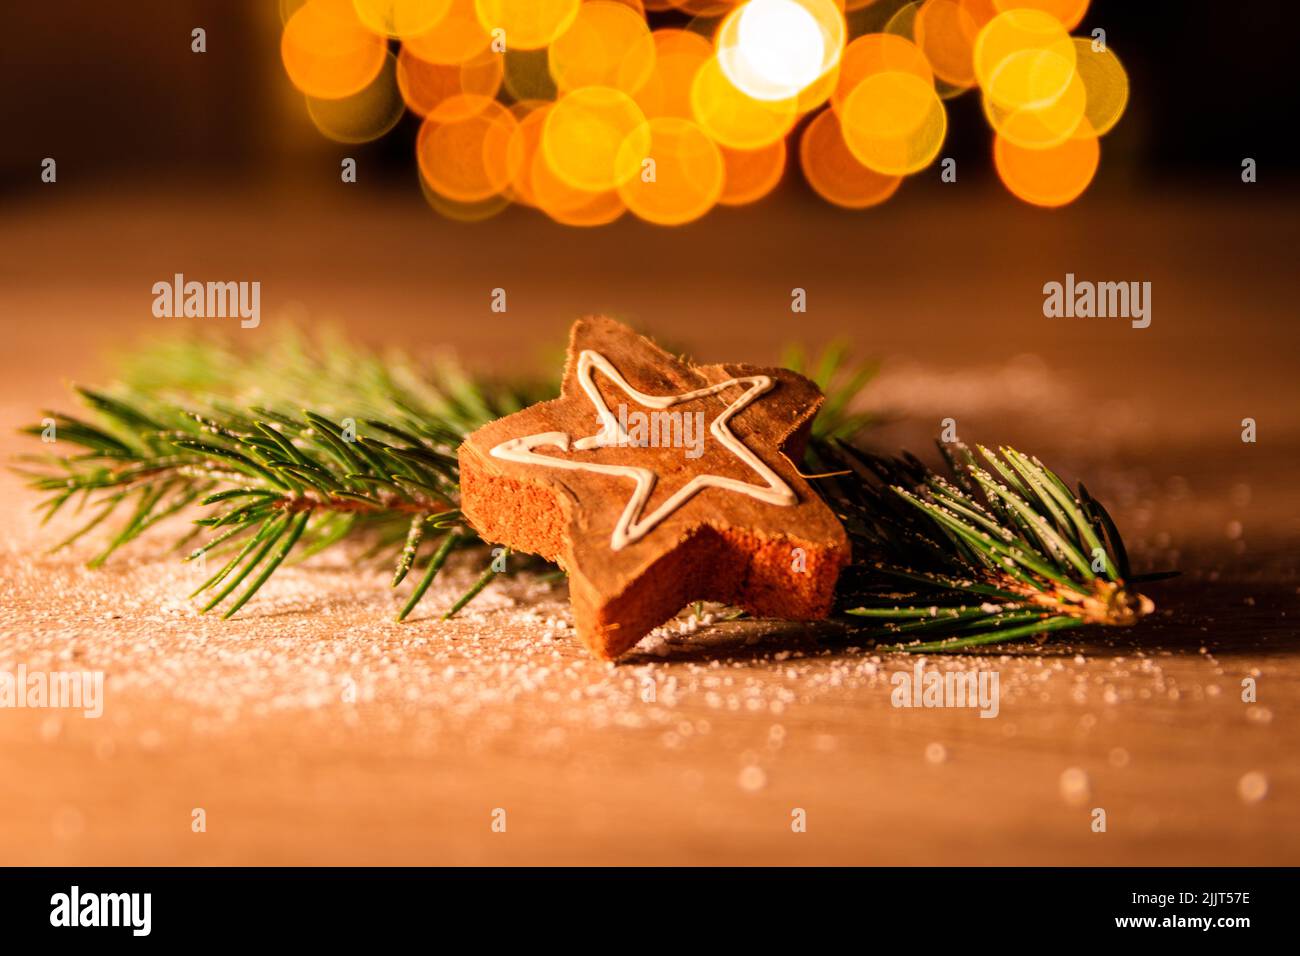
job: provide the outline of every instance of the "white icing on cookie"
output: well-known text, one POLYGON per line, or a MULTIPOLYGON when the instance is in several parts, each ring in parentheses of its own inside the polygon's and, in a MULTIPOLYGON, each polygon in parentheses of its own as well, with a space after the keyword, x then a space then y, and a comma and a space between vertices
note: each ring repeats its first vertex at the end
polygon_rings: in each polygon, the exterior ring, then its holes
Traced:
POLYGON ((574 440, 565 432, 547 432, 504 441, 491 449, 490 455, 504 460, 568 470, 579 470, 632 478, 637 484, 617 524, 610 541, 611 550, 619 550, 642 537, 705 487, 715 487, 743 494, 769 504, 785 506, 797 504, 797 497, 788 485, 731 433, 728 420, 774 386, 772 378, 762 375, 735 378, 677 395, 650 396, 632 387, 606 357, 590 349, 579 354, 577 373, 579 382, 596 409, 602 428, 597 434, 574 440), (732 386, 747 386, 746 391, 713 420, 709 430, 716 440, 757 473, 765 483, 752 484, 728 477, 708 474, 696 475, 647 516, 641 517, 658 476, 649 468, 575 461, 534 452, 535 447, 553 446, 565 452, 625 444, 629 440, 619 421, 606 405, 593 379, 596 371, 602 372, 629 397, 646 408, 665 409, 684 402, 721 393, 732 386))

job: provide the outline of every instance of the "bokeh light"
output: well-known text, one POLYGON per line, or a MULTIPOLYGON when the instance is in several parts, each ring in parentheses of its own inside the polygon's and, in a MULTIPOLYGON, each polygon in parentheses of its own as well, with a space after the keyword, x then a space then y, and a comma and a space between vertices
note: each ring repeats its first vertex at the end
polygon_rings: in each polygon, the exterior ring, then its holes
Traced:
POLYGON ((336 99, 350 96, 363 90, 377 77, 384 64, 387 51, 385 39, 367 29, 357 16, 350 0, 309 0, 289 17, 281 37, 281 57, 290 81, 305 95, 323 99, 336 99))
POLYGON ((975 84, 975 77, 973 56, 975 41, 979 33, 980 25, 970 11, 957 0, 925 0, 918 9, 913 24, 914 40, 930 64, 935 74, 948 84, 963 90, 975 84))
POLYGON ((629 209, 640 218, 661 225, 679 225, 702 217, 716 204, 722 192, 725 179, 724 161, 717 145, 693 121, 677 117, 665 116, 649 120, 645 125, 650 141, 648 149, 641 153, 638 137, 630 136, 624 140, 621 159, 638 164, 639 172, 619 186, 619 194, 629 209))
POLYGON ((1020 198, 1032 204, 1049 207, 1063 206, 1078 198, 1091 182, 1099 165, 1100 151, 1098 138, 1085 121, 1080 133, 1055 146, 1045 149, 1030 149, 1019 146, 999 134, 995 138, 994 157, 997 171, 1007 189, 1020 198))
MULTIPOLYGON (((1000 108, 989 95, 982 98, 987 120, 1000 135, 1023 147, 1044 149, 1058 144, 1074 134, 1085 114, 1087 99, 1086 89, 1080 76, 1071 68, 1059 63, 1053 72, 1068 68, 1070 77, 1064 92, 1058 96, 1013 109, 1000 108)), ((1044 52, 1043 57, 1055 57, 1056 53, 1044 52)))
POLYGON ((990 2, 997 11, 1004 11, 1020 9, 1031 9, 1050 14, 1067 29, 1074 29, 1082 20, 1089 6, 1089 0, 984 0, 990 2))
POLYGON ((644 115, 630 96, 618 89, 601 86, 585 86, 562 96, 548 113, 542 132, 542 154, 548 167, 562 181, 579 190, 598 192, 617 188, 639 172, 642 159, 648 155, 651 137, 644 115))
POLYGON ((1100 158, 1100 139, 1120 122, 1130 98, 1129 74, 1101 36, 1070 36, 1088 12, 1088 0, 279 0, 282 60, 289 80, 304 96, 308 115, 323 136, 345 144, 375 140, 394 128, 407 110, 423 120, 415 140, 420 187, 437 213, 465 223, 486 219, 514 203, 572 226, 600 226, 629 213, 656 225, 677 226, 700 219, 716 206, 744 206, 776 189, 791 162, 818 196, 842 208, 865 209, 890 199, 906 177, 925 173, 944 150, 950 109, 976 109, 991 129, 994 172, 1009 192, 1027 203, 1050 208, 1075 201, 1094 181, 1100 158))
POLYGON ((926 167, 935 159, 943 142, 947 127, 946 109, 932 86, 912 73, 889 71, 871 75, 858 84, 843 102, 839 117, 844 140, 859 162, 877 172, 889 175, 909 175, 926 167))
POLYGON ((654 31, 652 37, 655 47, 655 61, 650 77, 633 96, 648 118, 663 116, 692 118, 691 91, 696 73, 712 57, 712 48, 708 40, 697 33, 679 29, 663 29, 654 31))
POLYGON ((549 47, 549 66, 556 85, 561 93, 588 86, 602 86, 621 90, 629 94, 635 93, 650 77, 655 61, 655 45, 645 19, 629 6, 609 0, 593 0, 583 4, 570 25, 549 47))
POLYGON ((368 28, 376 33, 397 38, 406 37, 425 33, 434 28, 451 9, 451 0, 351 0, 359 18, 368 28))
POLYGON ((479 21, 473 0, 450 0, 449 10, 434 27, 423 33, 403 38, 403 45, 414 55, 428 62, 447 64, 457 64, 473 58, 490 49, 492 41, 490 34, 479 21))
POLYGON ((798 116, 796 98, 774 101, 765 101, 752 98, 733 85, 714 55, 697 70, 691 89, 692 114, 697 123, 718 143, 736 149, 757 149, 769 145, 785 136, 792 128, 798 116))
POLYGON ((503 31, 507 49, 532 50, 546 47, 570 26, 580 10, 581 0, 475 0, 475 7, 480 23, 489 33, 496 28, 503 31))
POLYGON ((452 201, 463 203, 482 202, 504 192, 515 178, 520 154, 510 148, 512 135, 518 124, 513 114, 498 101, 462 94, 446 100, 427 116, 417 136, 417 156, 424 179, 435 192, 452 201))
POLYGON ((721 205, 740 206, 754 202, 770 193, 781 180, 785 170, 787 158, 787 147, 784 139, 779 139, 767 146, 754 150, 737 150, 722 146, 720 150, 724 164, 724 185, 718 200, 721 205))
POLYGON ((829 202, 849 209, 863 209, 883 202, 892 196, 902 182, 902 176, 881 174, 865 166, 853 155, 843 137, 840 122, 833 110, 827 109, 818 114, 804 131, 800 144, 800 158, 805 177, 816 192, 829 202))
POLYGON ((567 225, 590 227, 608 224, 620 218, 626 211, 626 206, 616 189, 594 190, 579 189, 566 182, 554 173, 543 152, 539 150, 533 161, 531 172, 531 186, 537 207, 555 221, 567 225))
POLYGON ((404 47, 397 57, 396 80, 403 99, 412 112, 422 117, 427 116, 448 100, 461 94, 469 94, 468 98, 457 101, 465 105, 484 104, 489 100, 495 98, 502 82, 503 65, 501 58, 486 51, 462 63, 454 64, 429 63, 415 56, 404 47))
POLYGON ((1079 77, 1086 92, 1086 118, 1098 136, 1104 135, 1112 129, 1124 112, 1129 96, 1129 84, 1127 74, 1118 58, 1108 46, 1098 49, 1092 41, 1075 37, 1074 42, 1077 51, 1076 62, 1079 77))
POLYGON ((912 73, 927 83, 932 85, 934 75, 929 62, 922 51, 909 39, 886 33, 865 34, 850 43, 844 53, 835 91, 831 96, 832 106, 838 111, 842 108, 844 100, 861 82, 870 76, 884 72, 901 72, 912 73))
POLYGON ((508 208, 511 202, 505 195, 496 195, 479 202, 458 202, 441 195, 428 184, 421 171, 419 180, 422 193, 429 206, 442 217, 461 222, 470 223, 483 221, 496 215, 508 208))
POLYGON ((1073 74, 1076 54, 1073 42, 1060 22, 1048 14, 1033 9, 1018 9, 999 14, 980 31, 974 49, 974 70, 983 91, 997 107, 1010 110, 1044 105, 1064 93, 1073 74))
POLYGON ((750 0, 735 9, 723 22, 717 33, 716 46, 719 64, 731 84, 752 98, 767 101, 778 101, 796 97, 835 67, 843 50, 846 29, 843 13, 831 0, 750 0))
POLYGON ((343 143, 359 143, 372 141, 381 137, 394 127, 405 112, 406 105, 398 88, 396 58, 389 51, 378 75, 367 87, 349 97, 329 99, 306 96, 308 114, 319 131, 331 140, 343 143))

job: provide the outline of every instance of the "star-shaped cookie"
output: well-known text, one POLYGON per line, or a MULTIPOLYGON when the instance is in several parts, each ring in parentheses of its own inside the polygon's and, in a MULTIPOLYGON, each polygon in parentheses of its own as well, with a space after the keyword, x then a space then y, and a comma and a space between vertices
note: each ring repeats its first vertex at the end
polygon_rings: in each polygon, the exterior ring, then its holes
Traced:
POLYGON ((568 572, 575 625, 580 638, 595 655, 612 660, 692 601, 709 600, 741 606, 758 615, 803 620, 827 616, 837 577, 850 556, 847 539, 836 517, 794 468, 823 395, 812 382, 788 370, 725 366, 695 366, 673 357, 617 321, 594 316, 574 323, 560 398, 533 406, 478 429, 460 447, 462 512, 483 538, 553 560, 568 572))

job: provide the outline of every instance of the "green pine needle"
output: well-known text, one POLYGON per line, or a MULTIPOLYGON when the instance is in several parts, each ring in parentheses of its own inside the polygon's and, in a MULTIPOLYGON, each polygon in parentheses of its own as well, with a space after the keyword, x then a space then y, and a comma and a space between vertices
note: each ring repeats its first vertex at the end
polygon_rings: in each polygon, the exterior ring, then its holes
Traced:
POLYGON ((838 339, 828 345, 816 360, 807 355, 801 346, 789 346, 782 354, 782 366, 811 378, 822 391, 825 397, 822 407, 812 425, 812 438, 819 441, 850 440, 874 423, 875 415, 857 408, 862 392, 879 371, 877 362, 850 359, 848 342, 838 339))
MULTIPOLYGON (((52 412, 56 454, 26 456, 21 474, 46 497, 39 507, 46 522, 71 502, 90 507, 89 518, 56 547, 67 547, 130 506, 105 547, 88 562, 94 567, 168 517, 195 507, 207 509, 183 541, 207 531, 212 538, 190 549, 187 561, 218 555, 224 564, 194 591, 205 612, 224 605, 225 618, 240 610, 285 562, 313 555, 345 539, 371 538, 373 552, 395 554, 394 587, 400 586, 419 559, 424 536, 433 530, 445 532, 398 619, 408 617, 452 553, 482 544, 460 517, 457 446, 470 431, 511 411, 553 396, 554 388, 526 383, 500 384, 469 376, 444 357, 421 364, 404 355, 374 355, 326 334, 314 341, 292 333, 254 354, 237 353, 217 340, 165 341, 124 361, 123 382, 112 389, 75 389, 89 412, 82 418, 52 412)), ((457 611, 488 584, 484 580, 456 604, 457 611)), ((23 432, 44 439, 45 426, 29 426, 23 432)))
POLYGON ((1127 555, 1111 517, 1081 486, 1077 496, 1042 462, 1006 446, 996 452, 978 445, 978 457, 963 445, 939 445, 949 467, 943 475, 910 456, 892 458, 870 455, 841 442, 820 441, 810 453, 819 471, 838 472, 818 485, 845 523, 854 547, 854 562, 843 576, 837 598, 838 610, 856 631, 887 645, 887 649, 911 652, 945 652, 1024 639, 1080 626, 1130 626, 1155 608, 1150 600, 1132 589, 1127 555))
MULTIPOLYGON (((67 509, 85 513, 81 525, 55 547, 66 547, 123 512, 107 543, 89 562, 95 567, 166 518, 196 508, 206 509, 180 541, 190 562, 215 557, 223 563, 191 595, 229 618, 245 606, 285 562, 302 560, 347 539, 370 542, 361 559, 391 555, 393 588, 403 585, 413 569, 423 569, 396 619, 407 620, 452 555, 483 544, 460 515, 457 445, 477 427, 555 394, 554 385, 502 384, 474 377, 443 357, 420 363, 405 354, 371 354, 327 333, 314 341, 292 333, 253 353, 238 353, 219 340, 166 341, 123 360, 123 382, 113 389, 76 389, 88 412, 82 417, 46 412, 54 424, 56 454, 27 456, 21 473, 40 493, 43 522, 67 509)), ((1038 460, 1013 450, 940 446, 950 467, 941 475, 909 456, 886 460, 845 443, 873 421, 859 400, 876 366, 849 361, 846 346, 837 342, 811 360, 798 350, 788 352, 784 364, 813 378, 827 396, 814 426, 810 458, 817 471, 844 473, 818 481, 819 490, 844 521, 854 545, 854 561, 842 577, 837 610, 861 632, 908 652, 957 650, 1090 625, 1128 625, 1153 610, 1150 600, 1132 590, 1127 553, 1111 518, 1082 485, 1076 494, 1038 460)), ((444 618, 455 616, 496 578, 495 562, 451 605, 444 618)), ((44 439, 47 428, 32 425, 22 431, 44 439)))
POLYGON ((461 536, 454 532, 450 532, 445 537, 442 543, 434 553, 429 562, 426 571, 397 617, 398 622, 404 621, 410 613, 420 601, 445 563, 448 557, 461 541, 461 536))
MULTIPOLYGON (((496 567, 497 558, 495 556, 491 564, 485 569, 477 580, 453 605, 441 618, 447 620, 453 617, 489 585, 496 574, 501 573, 496 567)), ((500 555, 500 559, 503 563, 511 553, 510 549, 503 549, 500 555)))

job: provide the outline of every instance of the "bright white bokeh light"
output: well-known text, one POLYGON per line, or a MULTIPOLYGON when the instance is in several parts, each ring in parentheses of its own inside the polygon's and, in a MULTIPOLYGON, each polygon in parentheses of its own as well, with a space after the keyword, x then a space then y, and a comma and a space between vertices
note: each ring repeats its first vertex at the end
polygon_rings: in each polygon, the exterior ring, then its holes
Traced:
POLYGON ((827 55, 827 39, 818 21, 806 7, 795 0, 750 0, 735 13, 734 31, 726 31, 734 41, 719 51, 719 62, 728 78, 739 89, 753 98, 764 100, 779 100, 791 98, 816 81, 824 72, 827 55))

